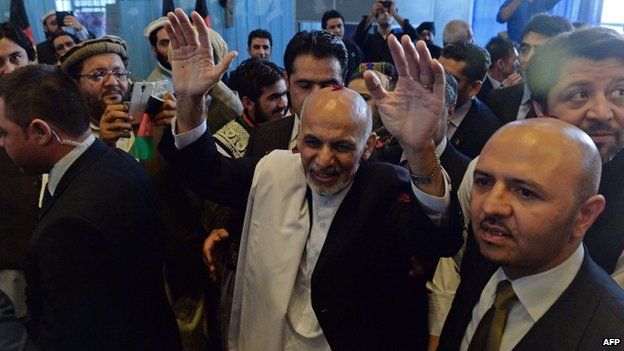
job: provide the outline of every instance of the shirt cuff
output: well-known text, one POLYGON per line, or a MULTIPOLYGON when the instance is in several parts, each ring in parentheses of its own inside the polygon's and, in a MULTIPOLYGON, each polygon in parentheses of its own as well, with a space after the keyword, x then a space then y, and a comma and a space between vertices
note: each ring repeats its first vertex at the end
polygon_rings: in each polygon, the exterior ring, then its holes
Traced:
POLYGON ((422 206, 427 215, 435 224, 439 226, 444 223, 450 204, 450 178, 443 167, 442 172, 444 180, 444 195, 441 197, 433 196, 426 193, 417 188, 415 184, 411 181, 412 191, 422 206))
POLYGON ((174 137, 174 142, 175 146, 178 150, 182 149, 196 141, 205 133, 207 129, 207 124, 205 120, 198 126, 193 129, 181 134, 177 134, 177 130, 176 125, 177 117, 173 117, 171 123, 172 129, 172 133, 174 137))
POLYGON ((89 38, 89 33, 85 26, 83 25, 81 30, 79 31, 74 30, 76 37, 82 41, 90 39, 89 38))

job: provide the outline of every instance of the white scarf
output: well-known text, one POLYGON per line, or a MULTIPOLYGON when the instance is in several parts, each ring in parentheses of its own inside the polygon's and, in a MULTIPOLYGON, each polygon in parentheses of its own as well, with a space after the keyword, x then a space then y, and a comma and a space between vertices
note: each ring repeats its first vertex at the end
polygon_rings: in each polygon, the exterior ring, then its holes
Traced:
POLYGON ((283 338, 287 309, 310 228, 310 212, 306 197, 307 184, 301 161, 300 155, 284 150, 276 150, 263 158, 256 167, 247 205, 241 239, 229 332, 229 349, 237 351, 258 350, 273 351, 283 350, 283 338))

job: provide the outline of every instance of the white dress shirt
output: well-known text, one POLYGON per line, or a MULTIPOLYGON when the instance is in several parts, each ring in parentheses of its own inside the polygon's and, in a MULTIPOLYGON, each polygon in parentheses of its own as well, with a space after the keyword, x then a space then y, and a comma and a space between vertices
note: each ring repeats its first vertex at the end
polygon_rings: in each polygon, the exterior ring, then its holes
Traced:
POLYGON ((503 87, 503 83, 493 78, 488 74, 486 73, 487 80, 488 78, 490 82, 491 83, 493 88, 491 89, 498 89, 503 87))
POLYGON ((518 299, 511 307, 502 337, 499 351, 510 351, 517 345, 533 326, 550 308, 554 304, 576 276, 581 266, 584 256, 583 246, 579 245, 575 252, 561 264, 547 271, 513 280, 509 279, 501 267, 496 271, 485 286, 480 296, 479 302, 473 307, 472 318, 467 327, 459 351, 466 351, 480 321, 493 304, 495 298, 497 285, 500 281, 509 280, 518 299))

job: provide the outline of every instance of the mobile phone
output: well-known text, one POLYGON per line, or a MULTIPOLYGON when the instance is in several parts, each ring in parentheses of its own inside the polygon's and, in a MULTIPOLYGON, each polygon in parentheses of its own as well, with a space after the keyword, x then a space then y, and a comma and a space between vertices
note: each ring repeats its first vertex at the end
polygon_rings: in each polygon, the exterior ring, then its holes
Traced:
POLYGON ((74 16, 74 15, 73 11, 56 11, 56 22, 59 27, 65 26, 64 25, 64 18, 67 16, 74 16))
POLYGON ((167 81, 150 82, 135 82, 132 87, 129 103, 125 103, 128 105, 128 115, 132 117, 131 124, 136 125, 140 124, 143 118, 149 100, 151 96, 158 98, 162 97, 166 93, 167 81))
POLYGON ((392 5, 392 1, 379 1, 381 2, 383 7, 390 9, 392 5))

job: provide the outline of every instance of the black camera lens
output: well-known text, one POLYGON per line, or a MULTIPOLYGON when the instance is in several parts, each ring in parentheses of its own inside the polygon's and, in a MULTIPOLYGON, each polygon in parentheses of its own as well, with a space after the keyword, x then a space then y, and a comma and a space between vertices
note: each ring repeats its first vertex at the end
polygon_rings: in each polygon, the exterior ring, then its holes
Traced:
POLYGON ((391 8, 392 4, 392 1, 379 1, 381 2, 383 7, 387 8, 391 8))

